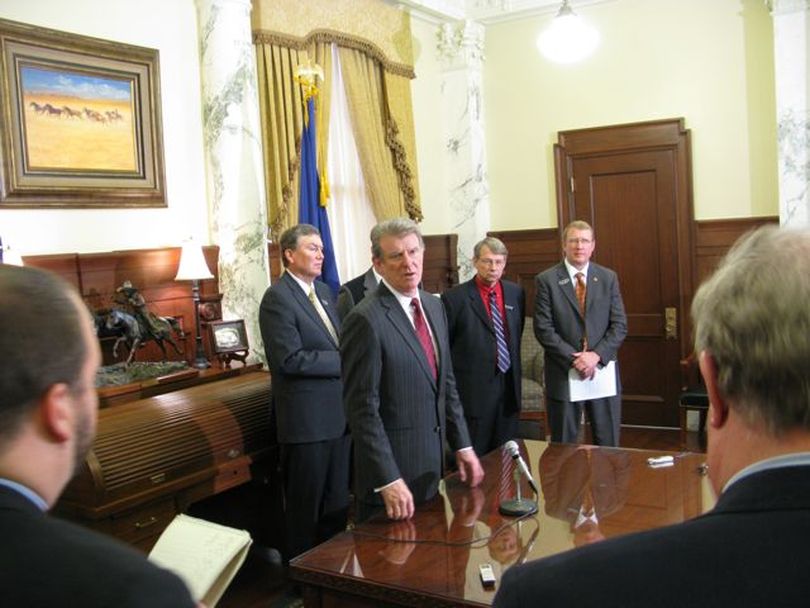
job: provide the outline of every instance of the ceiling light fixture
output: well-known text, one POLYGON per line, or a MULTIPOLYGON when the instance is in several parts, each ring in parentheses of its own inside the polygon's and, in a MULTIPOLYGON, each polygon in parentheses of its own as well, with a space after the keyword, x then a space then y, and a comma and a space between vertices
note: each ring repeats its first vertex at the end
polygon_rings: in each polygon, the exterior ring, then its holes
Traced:
POLYGON ((540 34, 537 40, 538 49, 549 60, 558 63, 572 63, 580 61, 592 53, 598 45, 600 37, 597 30, 582 20, 571 8, 568 0, 563 0, 561 7, 549 27, 540 34))

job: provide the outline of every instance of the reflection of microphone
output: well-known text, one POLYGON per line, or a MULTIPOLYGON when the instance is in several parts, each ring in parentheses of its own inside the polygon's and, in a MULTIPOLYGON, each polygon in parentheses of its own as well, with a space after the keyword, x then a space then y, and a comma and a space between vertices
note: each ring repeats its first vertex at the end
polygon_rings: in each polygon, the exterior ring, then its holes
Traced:
POLYGON ((503 449, 507 451, 517 465, 522 474, 526 477, 535 494, 539 496, 539 489, 519 451, 517 443, 513 439, 504 444, 503 449))

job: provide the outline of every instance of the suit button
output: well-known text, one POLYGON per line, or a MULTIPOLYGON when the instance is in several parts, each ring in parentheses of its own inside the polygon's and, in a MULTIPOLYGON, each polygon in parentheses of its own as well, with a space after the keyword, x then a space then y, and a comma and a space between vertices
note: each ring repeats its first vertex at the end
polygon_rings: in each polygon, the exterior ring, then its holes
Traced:
POLYGON ((439 426, 437 426, 433 428, 434 432, 439 433, 441 431, 441 427, 439 426))

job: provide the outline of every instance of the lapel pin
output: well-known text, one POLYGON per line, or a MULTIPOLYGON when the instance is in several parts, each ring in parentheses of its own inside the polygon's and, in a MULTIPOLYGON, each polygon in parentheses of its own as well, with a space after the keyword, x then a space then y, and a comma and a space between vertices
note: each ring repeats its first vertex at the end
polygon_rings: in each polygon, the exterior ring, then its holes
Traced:
POLYGON ((558 282, 559 285, 564 285, 569 283, 570 282, 570 278, 566 278, 559 281, 558 282))

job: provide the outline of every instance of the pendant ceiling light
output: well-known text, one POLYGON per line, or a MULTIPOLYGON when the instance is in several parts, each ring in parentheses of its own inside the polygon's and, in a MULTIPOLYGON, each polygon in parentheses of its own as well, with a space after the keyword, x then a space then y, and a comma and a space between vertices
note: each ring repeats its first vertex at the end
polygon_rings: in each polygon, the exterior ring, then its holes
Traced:
POLYGON ((538 49, 549 60, 558 63, 572 63, 582 60, 593 52, 598 45, 600 36, 597 30, 582 20, 571 8, 568 0, 563 0, 560 9, 549 27, 540 34, 537 40, 538 49))

